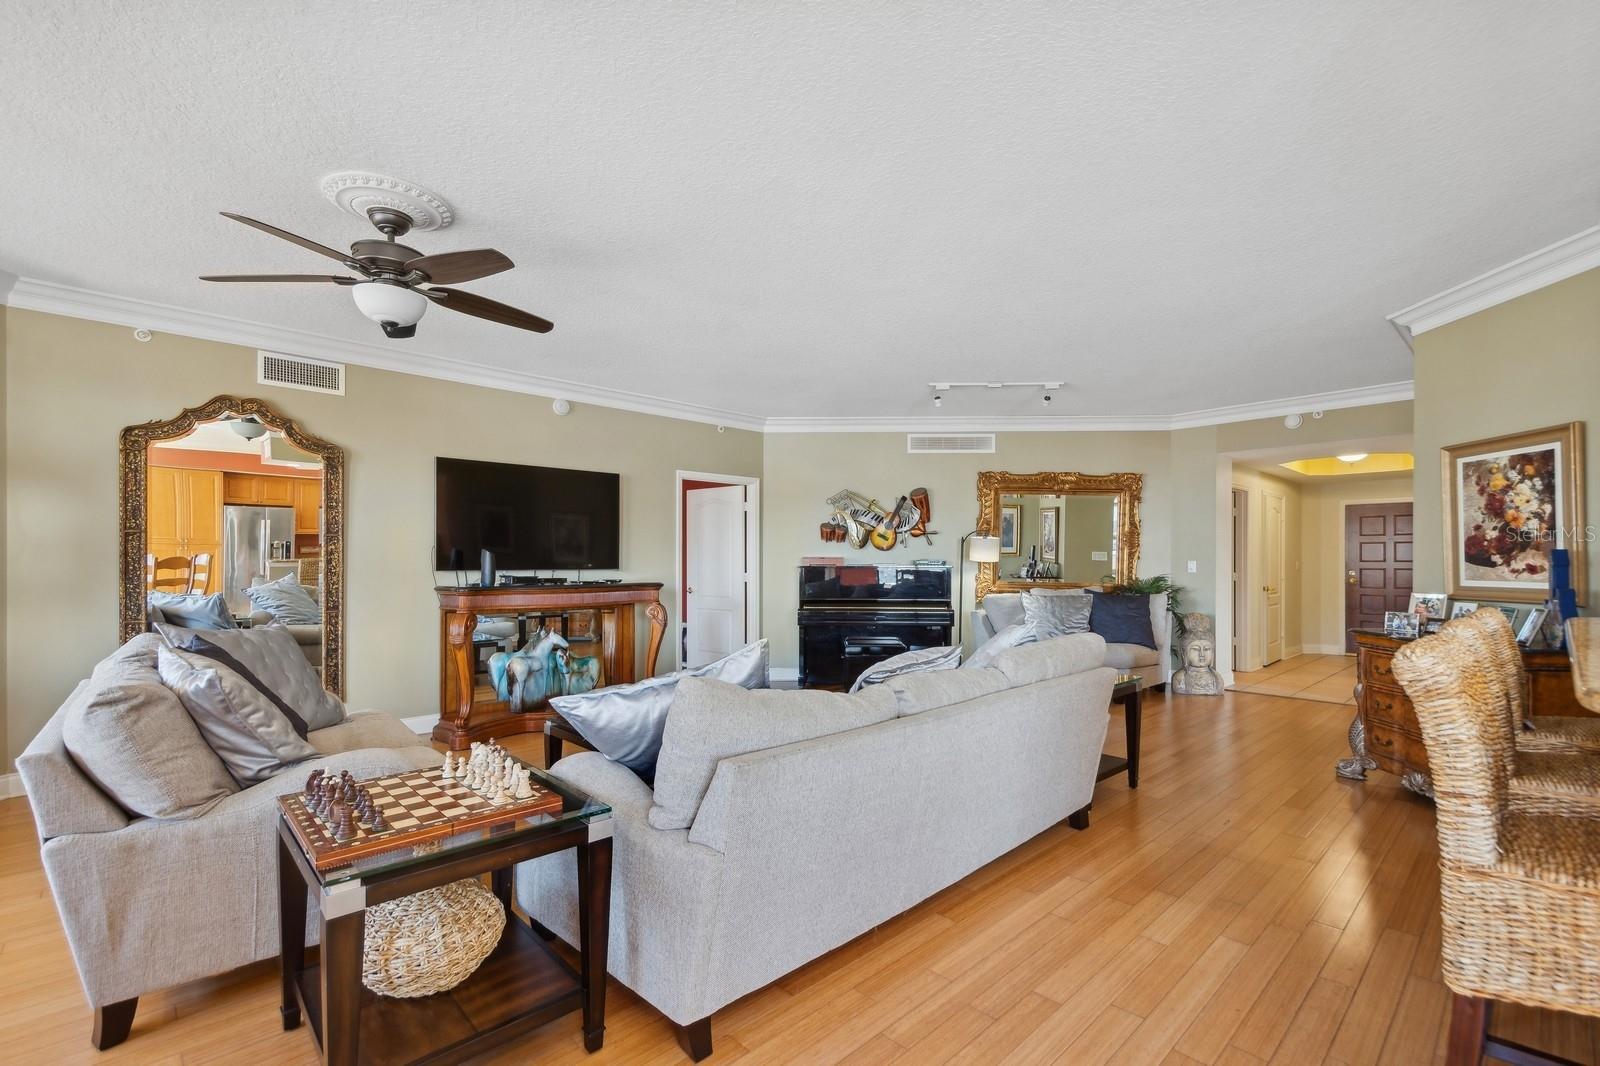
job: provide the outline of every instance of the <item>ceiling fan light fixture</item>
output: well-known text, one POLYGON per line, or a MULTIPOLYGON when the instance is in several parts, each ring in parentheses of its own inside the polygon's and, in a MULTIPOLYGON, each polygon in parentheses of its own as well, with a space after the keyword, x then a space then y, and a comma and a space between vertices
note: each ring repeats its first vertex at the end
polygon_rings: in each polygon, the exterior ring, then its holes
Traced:
POLYGON ((260 438, 268 432, 267 428, 253 417, 241 417, 230 420, 229 425, 234 432, 246 440, 252 440, 260 438))
POLYGON ((385 333, 392 337, 408 337, 414 335, 415 326, 427 310, 428 301, 423 295, 397 282, 386 280, 372 280, 353 285, 351 289, 357 307, 366 317, 384 327, 385 333))

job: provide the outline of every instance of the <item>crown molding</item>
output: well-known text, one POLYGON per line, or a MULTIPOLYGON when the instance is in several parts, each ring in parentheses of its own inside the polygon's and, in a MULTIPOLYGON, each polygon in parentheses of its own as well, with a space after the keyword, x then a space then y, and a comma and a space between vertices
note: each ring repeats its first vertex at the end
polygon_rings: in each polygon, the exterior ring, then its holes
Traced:
POLYGON ((1391 314, 1387 318, 1408 342, 1420 334, 1600 266, 1600 226, 1595 226, 1522 257, 1391 314))
POLYGON ((1170 429, 1194 428, 1285 416, 1290 414, 1342 409, 1414 400, 1414 382, 1407 380, 1371 386, 1365 386, 1286 398, 1205 409, 1175 415, 1170 420, 1170 429))
POLYGON ((1301 413, 1411 400, 1414 386, 1408 381, 1166 415, 1113 415, 1079 414, 979 417, 765 417, 548 377, 487 367, 399 346, 349 340, 8 274, 0 270, 0 302, 18 308, 169 333, 406 374, 552 398, 661 417, 766 433, 1037 432, 1161 432, 1301 413))
POLYGON ((510 370, 485 367, 415 349, 348 340, 149 301, 119 296, 21 276, 2 300, 13 307, 217 341, 246 347, 311 357, 406 374, 552 398, 651 415, 761 432, 765 420, 758 416, 510 370))
POLYGON ((931 416, 890 418, 768 418, 764 426, 767 433, 849 433, 1067 432, 1169 431, 1283 416, 1288 414, 1376 405, 1413 400, 1414 390, 1411 380, 1315 394, 1206 409, 1174 415, 1091 415, 952 417, 931 416))

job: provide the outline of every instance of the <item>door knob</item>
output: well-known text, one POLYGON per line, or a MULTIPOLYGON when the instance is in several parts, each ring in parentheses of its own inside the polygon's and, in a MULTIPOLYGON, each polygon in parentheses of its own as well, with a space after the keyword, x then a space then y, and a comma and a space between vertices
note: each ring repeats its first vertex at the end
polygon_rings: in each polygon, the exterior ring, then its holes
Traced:
POLYGON ((1347 583, 1351 585, 1357 585, 1357 573, 1354 569, 1347 571, 1347 583))
POLYGON ((695 590, 692 586, 686 588, 686 594, 694 594, 695 590))

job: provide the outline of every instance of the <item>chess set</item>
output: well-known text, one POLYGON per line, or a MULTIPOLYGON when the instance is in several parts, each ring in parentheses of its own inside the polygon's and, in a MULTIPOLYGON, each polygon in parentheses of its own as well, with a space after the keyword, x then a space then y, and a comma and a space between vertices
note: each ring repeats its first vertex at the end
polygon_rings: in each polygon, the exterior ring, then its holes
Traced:
POLYGON ((345 865, 357 859, 534 814, 559 812, 563 804, 560 795, 532 780, 529 770, 494 743, 473 743, 469 752, 458 756, 447 753, 443 767, 357 781, 348 771, 332 774, 313 770, 301 792, 278 798, 281 810, 315 869, 324 870, 345 865))

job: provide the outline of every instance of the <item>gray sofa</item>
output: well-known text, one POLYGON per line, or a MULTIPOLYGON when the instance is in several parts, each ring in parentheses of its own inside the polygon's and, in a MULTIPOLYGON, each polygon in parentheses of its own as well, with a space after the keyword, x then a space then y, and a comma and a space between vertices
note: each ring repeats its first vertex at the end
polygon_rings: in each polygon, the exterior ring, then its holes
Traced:
MULTIPOLYGON (((301 787, 311 769, 348 769, 358 778, 437 765, 442 757, 393 716, 377 711, 353 713, 338 725, 309 733, 307 741, 325 757, 305 761, 269 780, 228 794, 198 815, 174 820, 131 816, 79 768, 63 742, 63 724, 74 706, 116 686, 150 700, 177 697, 160 686, 155 664, 157 635, 141 634, 96 667, 16 760, 40 837, 42 861, 89 1004, 95 1010, 95 1046, 108 1047, 125 1039, 139 995, 217 974, 278 954, 275 799, 301 787)), ((307 936, 315 937, 314 908, 307 936)))
MULTIPOLYGON (((555 763, 553 774, 612 805, 616 827, 608 970, 679 1025, 680 1039, 695 1059, 709 1053, 712 1012, 847 942, 955 882, 1064 819, 1086 827, 1116 671, 1103 667, 1104 641, 1086 633, 1010 649, 990 667, 907 674, 853 695, 812 691, 749 693, 730 685, 713 690, 728 704, 723 722, 750 721, 752 705, 777 710, 790 731, 801 716, 827 719, 834 708, 879 719, 867 725, 719 759, 688 829, 654 829, 679 760, 668 749, 717 744, 717 729, 697 738, 676 732, 684 701, 703 689, 680 688, 670 713, 654 790, 626 768, 591 751, 555 763)), ((522 863, 516 873, 516 896, 529 916, 571 944, 579 937, 575 857, 569 852, 522 863)))
MULTIPOLYGON (((1105 665, 1115 667, 1119 672, 1138 674, 1140 690, 1167 683, 1172 672, 1170 617, 1165 593, 1150 596, 1150 614, 1157 647, 1153 649, 1133 644, 1107 643, 1105 665)), ((971 630, 974 646, 980 645, 1001 629, 1023 621, 1022 593, 989 593, 971 614, 971 630)), ((1085 589, 1039 589, 1040 593, 1047 595, 1089 595, 1085 589)))

